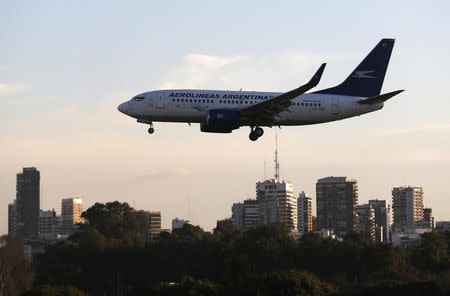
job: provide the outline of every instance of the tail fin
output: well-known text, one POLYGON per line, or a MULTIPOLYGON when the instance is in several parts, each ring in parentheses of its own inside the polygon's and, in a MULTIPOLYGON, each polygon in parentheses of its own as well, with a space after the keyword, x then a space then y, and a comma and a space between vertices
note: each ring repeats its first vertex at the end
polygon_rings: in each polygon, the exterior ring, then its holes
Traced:
POLYGON ((395 40, 396 39, 382 39, 376 46, 356 68, 346 79, 346 80, 337 86, 316 92, 316 93, 329 94, 363 97, 372 97, 377 96, 380 94, 386 72, 395 40))

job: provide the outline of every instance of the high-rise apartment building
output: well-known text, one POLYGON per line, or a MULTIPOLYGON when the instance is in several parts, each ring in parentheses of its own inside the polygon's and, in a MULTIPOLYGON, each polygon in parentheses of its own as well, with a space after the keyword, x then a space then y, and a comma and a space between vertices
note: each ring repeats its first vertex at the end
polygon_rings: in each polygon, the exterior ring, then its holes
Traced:
POLYGON ((13 201, 15 202, 8 204, 8 235, 13 236, 17 235, 16 234, 16 200, 13 201))
POLYGON ((138 220, 141 225, 141 230, 138 234, 143 240, 147 241, 158 238, 161 232, 161 213, 158 211, 147 211, 141 210, 136 213, 138 220))
POLYGON ((78 198, 66 198, 62 200, 61 206, 62 226, 62 233, 68 235, 72 235, 77 228, 76 224, 82 222, 81 215, 83 211, 83 207, 82 200, 78 198))
POLYGON ((24 237, 38 237, 40 201, 40 173, 35 167, 30 167, 28 168, 23 168, 22 173, 17 173, 16 194, 16 205, 15 209, 16 219, 16 233, 21 235, 24 237))
POLYGON ((240 228, 244 228, 247 229, 254 228, 260 224, 259 206, 259 202, 256 200, 248 199, 241 203, 237 203, 233 204, 232 209, 232 224, 240 228))
POLYGON ((312 202, 310 197, 303 191, 299 194, 299 196, 297 200, 297 206, 298 216, 297 221, 298 225, 297 228, 300 234, 302 235, 313 231, 313 225, 312 206, 312 202))
POLYGON ((232 217, 231 217, 233 225, 239 228, 244 228, 244 217, 245 219, 244 204, 242 203, 234 203, 232 206, 232 217))
POLYGON ((416 187, 409 186, 405 187, 397 187, 393 188, 392 192, 393 204, 392 202, 393 211, 394 227, 393 225, 395 231, 402 231, 408 228, 415 228, 420 227, 423 222, 424 215, 423 208, 423 191, 422 187, 416 187))
POLYGON ((357 232, 364 234, 368 239, 375 242, 376 238, 376 222, 375 209, 369 204, 362 205, 355 205, 356 221, 356 228, 357 232))
POLYGON ((432 209, 430 208, 424 208, 423 211, 424 218, 423 223, 424 227, 433 229, 435 227, 434 218, 432 215, 432 209))
POLYGON ((369 203, 375 211, 375 219, 377 234, 380 233, 376 237, 376 242, 389 242, 390 240, 389 236, 391 223, 390 222, 390 205, 388 205, 386 200, 381 200, 376 199, 372 200, 369 200, 369 203))
POLYGON ((57 216, 55 211, 53 210, 48 210, 46 211, 40 210, 39 217, 39 237, 48 238, 56 237, 59 233, 58 216, 57 216))
POLYGON ((286 224, 290 230, 297 230, 297 201, 294 195, 292 184, 287 182, 279 182, 272 179, 256 183, 256 198, 259 204, 259 209, 260 223, 265 225, 275 223, 279 223, 286 224))
POLYGON ((333 229, 338 236, 344 236, 355 231, 356 227, 356 220, 355 207, 358 201, 358 190, 357 181, 348 179, 345 177, 327 177, 318 180, 316 184, 317 214, 317 222, 319 230, 324 229, 333 229))

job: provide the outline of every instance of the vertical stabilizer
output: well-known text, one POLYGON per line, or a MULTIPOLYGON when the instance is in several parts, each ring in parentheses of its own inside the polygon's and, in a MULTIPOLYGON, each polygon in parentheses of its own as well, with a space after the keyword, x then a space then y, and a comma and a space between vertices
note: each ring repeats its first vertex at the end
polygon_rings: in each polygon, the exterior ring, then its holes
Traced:
POLYGON ((315 92, 316 93, 363 97, 372 97, 377 96, 380 94, 386 72, 395 40, 396 39, 382 39, 375 47, 343 82, 337 86, 319 91, 315 92))

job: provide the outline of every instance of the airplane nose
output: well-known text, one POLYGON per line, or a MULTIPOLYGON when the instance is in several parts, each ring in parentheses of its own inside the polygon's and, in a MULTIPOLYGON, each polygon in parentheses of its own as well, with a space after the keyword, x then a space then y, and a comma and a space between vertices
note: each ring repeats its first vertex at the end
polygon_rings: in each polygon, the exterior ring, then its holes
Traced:
POLYGON ((121 104, 117 107, 118 111, 119 111, 124 114, 128 115, 127 113, 128 109, 128 105, 127 103, 129 102, 125 102, 121 104))

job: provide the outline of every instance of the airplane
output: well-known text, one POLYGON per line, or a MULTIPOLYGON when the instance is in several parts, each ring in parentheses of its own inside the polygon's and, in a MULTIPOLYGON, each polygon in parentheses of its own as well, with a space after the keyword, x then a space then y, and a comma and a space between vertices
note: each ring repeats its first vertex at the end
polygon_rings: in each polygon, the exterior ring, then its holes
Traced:
POLYGON ((304 85, 284 93, 274 92, 238 91, 188 89, 176 89, 158 90, 142 93, 119 105, 118 110, 142 123, 150 125, 148 132, 153 135, 154 131, 153 122, 169 122, 200 123, 201 132, 218 133, 229 133, 243 126, 250 126, 249 140, 255 141, 265 133, 262 127, 275 127, 316 124, 340 120, 376 111, 382 109, 386 101, 405 90, 399 90, 380 94, 393 47, 396 39, 382 39, 340 85, 313 92, 305 93, 318 85, 327 63, 322 64, 310 80, 304 85))

